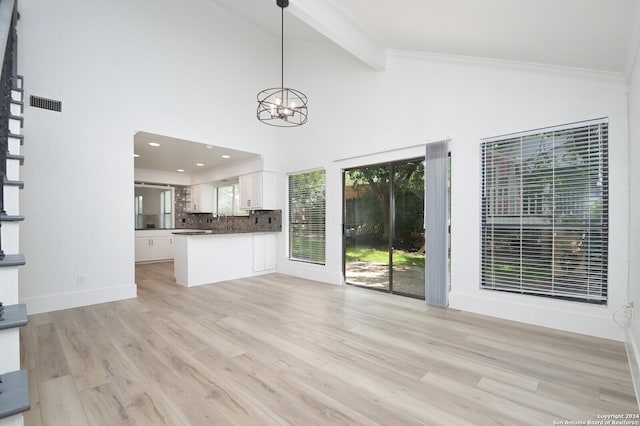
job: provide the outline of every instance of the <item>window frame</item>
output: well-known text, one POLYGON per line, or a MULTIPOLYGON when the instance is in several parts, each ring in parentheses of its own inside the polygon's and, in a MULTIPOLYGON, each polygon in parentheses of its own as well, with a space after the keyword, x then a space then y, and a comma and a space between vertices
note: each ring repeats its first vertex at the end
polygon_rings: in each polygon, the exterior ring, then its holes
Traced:
MULTIPOLYGON (((287 174, 287 229, 288 233, 287 244, 287 258, 292 261, 302 262, 311 264, 322 265, 326 265, 326 244, 327 240, 326 235, 326 184, 327 174, 325 168, 292 173, 287 174), (322 184, 321 182, 323 199, 319 208, 321 217, 314 221, 312 220, 301 222, 298 220, 293 220, 294 211, 292 203, 292 179, 299 176, 307 175, 320 172, 323 175, 322 184), (309 232, 316 235, 309 235, 306 252, 302 251, 294 252, 295 248, 294 239, 299 230, 295 229, 295 225, 303 225, 310 224, 317 229, 311 229, 309 232), (316 252, 312 246, 311 241, 313 238, 318 239, 321 233, 321 248, 316 252), (314 258, 315 254, 319 257, 314 258)), ((304 190, 311 190, 308 187, 304 190)))
POLYGON ((236 216, 249 216, 249 212, 245 210, 240 209, 239 201, 239 197, 240 189, 239 182, 235 182, 231 183, 225 182, 224 185, 220 184, 215 186, 214 191, 214 195, 215 199, 214 203, 215 207, 215 215, 236 216), (225 213, 220 213, 220 208, 219 204, 221 198, 219 192, 220 188, 228 188, 230 187, 232 188, 231 193, 231 214, 225 213))
POLYGON ((480 142, 480 289, 546 297, 595 304, 606 305, 608 301, 609 206, 608 119, 602 118, 485 139, 480 142), (504 186, 505 178, 514 180, 504 186))

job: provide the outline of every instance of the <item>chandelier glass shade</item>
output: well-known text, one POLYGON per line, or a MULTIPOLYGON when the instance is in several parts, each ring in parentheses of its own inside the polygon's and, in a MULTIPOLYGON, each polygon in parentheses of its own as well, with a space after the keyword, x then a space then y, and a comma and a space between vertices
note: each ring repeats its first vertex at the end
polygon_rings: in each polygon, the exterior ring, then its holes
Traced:
POLYGON ((307 105, 308 98, 305 94, 298 90, 284 87, 284 10, 289 4, 289 0, 277 0, 277 4, 281 9, 281 87, 265 89, 258 93, 257 98, 258 103, 257 114, 258 120, 266 124, 279 127, 292 127, 299 126, 306 123, 308 114, 307 105))

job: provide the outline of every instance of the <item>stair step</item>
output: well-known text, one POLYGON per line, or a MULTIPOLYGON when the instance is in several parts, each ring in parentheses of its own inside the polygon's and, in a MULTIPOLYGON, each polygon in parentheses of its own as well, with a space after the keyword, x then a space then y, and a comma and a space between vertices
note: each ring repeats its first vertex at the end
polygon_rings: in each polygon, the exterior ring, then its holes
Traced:
POLYGON ((24 102, 19 100, 15 100, 12 98, 10 98, 10 103, 12 107, 15 106, 17 107, 17 112, 19 112, 19 114, 24 114, 24 102))
POLYGON ((24 143, 24 135, 13 133, 9 133, 8 136, 9 138, 13 138, 21 140, 20 141, 20 145, 23 145, 24 143))
POLYGON ((6 418, 27 411, 31 408, 30 404, 29 385, 28 370, 20 370, 0 375, 2 381, 0 384, 0 419, 6 418))
POLYGON ((0 259, 0 267, 7 267, 22 266, 26 264, 26 261, 24 255, 20 254, 14 254, 12 255, 5 255, 3 259, 0 259))
POLYGON ((8 160, 16 160, 20 161, 20 165, 24 165, 24 157, 23 155, 11 154, 7 153, 6 158, 8 160))
POLYGON ((10 114, 8 118, 12 120, 15 120, 20 122, 20 127, 22 128, 24 124, 24 117, 22 116, 10 114))
POLYGON ((4 330, 8 329, 21 327, 27 325, 27 317, 26 304, 17 304, 15 305, 4 306, 4 313, 0 320, 0 330, 4 330))
POLYGON ((24 187, 24 183, 23 181, 9 180, 5 178, 3 182, 3 185, 6 186, 11 186, 18 187, 21 189, 25 188, 24 187))
POLYGON ((24 80, 24 76, 20 75, 16 75, 12 77, 12 90, 17 90, 22 91, 24 86, 23 82, 24 80))
POLYGON ((24 216, 16 215, 12 215, 0 214, 0 222, 17 222, 24 221, 24 216))

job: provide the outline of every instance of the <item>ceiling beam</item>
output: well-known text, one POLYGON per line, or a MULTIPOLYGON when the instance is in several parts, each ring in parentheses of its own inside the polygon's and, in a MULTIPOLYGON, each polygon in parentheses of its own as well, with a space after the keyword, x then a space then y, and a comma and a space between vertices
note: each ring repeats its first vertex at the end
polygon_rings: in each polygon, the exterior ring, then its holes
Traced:
POLYGON ((321 0, 296 0, 291 2, 288 8, 290 12, 300 20, 345 50, 377 71, 385 70, 386 66, 386 58, 385 51, 367 34, 351 22, 332 6, 321 0))

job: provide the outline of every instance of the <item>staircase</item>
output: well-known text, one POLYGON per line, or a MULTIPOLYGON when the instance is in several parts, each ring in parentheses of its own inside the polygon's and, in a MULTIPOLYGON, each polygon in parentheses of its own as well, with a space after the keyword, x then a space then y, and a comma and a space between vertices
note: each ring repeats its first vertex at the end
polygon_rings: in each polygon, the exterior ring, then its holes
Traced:
POLYGON ((12 426, 23 425, 22 412, 30 410, 30 403, 28 383, 28 372, 20 369, 20 341, 19 328, 27 324, 26 306, 18 303, 18 269, 26 263, 24 256, 19 253, 19 227, 24 218, 19 215, 19 192, 25 185, 19 178, 19 170, 25 159, 19 153, 24 140, 22 135, 23 117, 23 80, 17 73, 17 40, 16 27, 18 19, 16 0, 0 0, 0 56, 3 60, 0 76, 0 177, 2 181, 2 189, 0 193, 0 426, 12 426))

